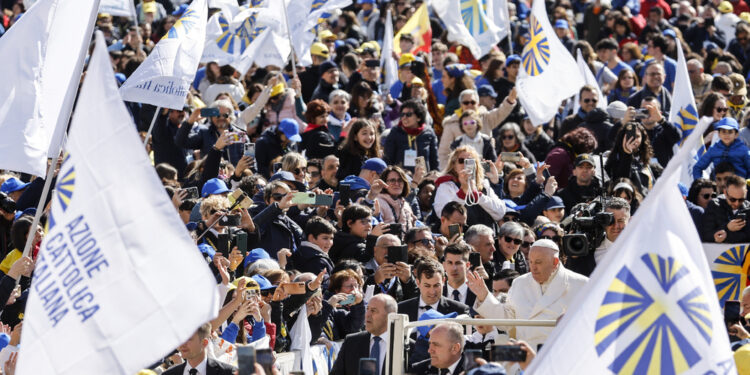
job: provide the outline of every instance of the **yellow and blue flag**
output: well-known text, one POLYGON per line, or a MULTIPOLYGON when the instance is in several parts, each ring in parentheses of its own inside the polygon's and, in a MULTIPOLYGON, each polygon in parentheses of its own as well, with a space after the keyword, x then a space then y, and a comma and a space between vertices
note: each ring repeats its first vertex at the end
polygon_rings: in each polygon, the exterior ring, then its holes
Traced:
MULTIPOLYGON (((527 372, 534 374, 737 374, 722 313, 709 267, 697 232, 677 186, 680 174, 691 157, 689 150, 700 143, 700 134, 692 134, 669 164, 654 188, 631 221, 595 269, 589 281, 564 316, 527 372)), ((702 132, 708 124, 701 122, 694 132, 702 132)))
POLYGON ((448 32, 448 40, 456 42, 469 48, 473 56, 478 59, 486 54, 501 40, 503 33, 486 14, 485 0, 432 0, 433 9, 443 22, 448 32))

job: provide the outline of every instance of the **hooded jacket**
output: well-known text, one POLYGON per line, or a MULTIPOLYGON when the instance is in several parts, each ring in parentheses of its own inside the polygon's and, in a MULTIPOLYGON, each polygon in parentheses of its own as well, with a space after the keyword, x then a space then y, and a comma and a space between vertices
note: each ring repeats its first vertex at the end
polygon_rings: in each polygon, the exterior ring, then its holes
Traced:
POLYGON ((595 153, 602 153, 612 148, 613 138, 610 138, 610 132, 614 125, 609 120, 607 112, 599 108, 595 108, 587 113, 584 122, 580 127, 583 127, 591 131, 595 136, 598 145, 594 152, 595 153))
POLYGON ((698 161, 693 168, 692 174, 694 179, 702 178, 702 171, 710 164, 718 165, 720 163, 726 161, 730 162, 735 167, 735 174, 744 178, 748 177, 748 172, 750 172, 750 151, 741 139, 737 138, 728 146, 720 141, 711 146, 698 161))

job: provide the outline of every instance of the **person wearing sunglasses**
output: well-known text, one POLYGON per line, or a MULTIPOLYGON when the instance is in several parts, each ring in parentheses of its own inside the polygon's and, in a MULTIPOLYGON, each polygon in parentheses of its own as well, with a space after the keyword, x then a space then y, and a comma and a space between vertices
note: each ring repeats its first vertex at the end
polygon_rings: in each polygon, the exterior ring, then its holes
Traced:
POLYGON ((578 127, 585 122, 586 116, 589 112, 596 108, 599 100, 599 92, 597 88, 591 85, 584 85, 578 92, 580 108, 577 113, 574 113, 566 117, 563 121, 560 128, 560 135, 564 135, 578 127))
POLYGON ((297 182, 303 185, 303 186, 307 184, 307 159, 299 153, 293 152, 289 152, 282 157, 281 162, 282 166, 281 171, 290 172, 294 177, 297 182))
POLYGON ((427 109, 421 101, 414 99, 409 99, 400 106, 400 119, 398 126, 391 128, 385 143, 383 158, 389 165, 400 165, 405 169, 414 170, 417 157, 423 157, 428 171, 438 168, 438 139, 433 129, 426 124, 427 116, 427 109))
POLYGON ((524 255, 520 250, 521 245, 525 242, 525 233, 523 228, 519 223, 513 222, 506 222, 501 226, 497 236, 499 240, 499 248, 495 255, 494 262, 498 270, 507 269, 513 269, 522 274, 529 272, 527 261, 524 255))
POLYGON ((732 164, 735 169, 735 174, 746 179, 750 172, 750 149, 738 138, 739 132, 739 124, 734 118, 728 117, 724 117, 713 126, 718 129, 720 141, 711 146, 699 159, 693 168, 692 174, 694 179, 702 178, 702 172, 711 164, 717 165, 721 162, 728 161, 732 164))
POLYGON ((209 117, 205 124, 196 124, 202 119, 200 110, 195 110, 188 119, 177 131, 174 142, 176 146, 191 150, 200 150, 202 156, 207 156, 223 133, 227 132, 233 135, 231 142, 222 150, 222 157, 235 164, 243 157, 244 147, 241 142, 242 137, 246 137, 245 133, 234 127, 233 124, 236 119, 234 112, 234 107, 231 101, 227 99, 219 99, 212 103, 208 108, 218 109, 218 116, 209 117))
POLYGON ((451 145, 456 139, 462 135, 460 119, 461 115, 466 111, 471 110, 476 112, 482 125, 479 131, 488 136, 492 136, 494 129, 507 119, 517 104, 516 97, 516 92, 513 88, 497 108, 486 108, 480 104, 480 98, 478 92, 472 88, 460 92, 459 101, 460 108, 450 115, 445 117, 443 121, 443 131, 441 135, 438 152, 440 165, 440 169, 444 169, 451 152, 451 145))
POLYGON ((471 146, 481 155, 484 160, 495 161, 497 157, 493 142, 489 136, 480 132, 482 128, 482 123, 481 118, 477 112, 473 110, 467 110, 462 113, 459 119, 459 124, 462 135, 455 139, 449 147, 453 150, 462 145, 467 145, 471 146))
POLYGON ((304 234, 302 228, 285 213, 289 208, 297 205, 292 200, 291 190, 288 184, 282 181, 277 181, 268 182, 263 192, 263 197, 267 207, 257 214, 254 218, 258 225, 258 229, 260 233, 261 239, 257 247, 266 249, 273 259, 278 259, 277 252, 281 249, 298 249, 304 238, 304 234))
POLYGON ((716 183, 710 180, 704 178, 700 178, 694 180, 689 189, 687 197, 687 200, 698 206, 699 206, 705 210, 711 200, 717 197, 716 188, 716 183))
POLYGON ((703 242, 731 243, 744 243, 750 241, 750 226, 747 225, 747 212, 750 211, 750 202, 746 199, 747 193, 747 187, 745 178, 733 175, 726 179, 726 190, 724 195, 710 201, 702 218, 702 225, 698 228, 703 242))

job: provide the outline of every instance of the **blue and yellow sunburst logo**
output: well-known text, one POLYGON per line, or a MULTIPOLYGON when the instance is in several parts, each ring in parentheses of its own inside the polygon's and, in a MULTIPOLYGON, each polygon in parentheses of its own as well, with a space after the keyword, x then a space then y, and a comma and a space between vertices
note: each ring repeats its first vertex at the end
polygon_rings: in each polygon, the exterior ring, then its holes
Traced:
POLYGON ((663 257, 650 253, 640 257, 646 267, 642 275, 635 276, 627 266, 623 266, 609 287, 598 313, 595 336, 596 351, 600 356, 610 348, 614 350, 614 359, 608 368, 616 374, 680 374, 688 370, 702 359, 700 353, 691 343, 699 336, 709 344, 712 336, 712 325, 708 300, 699 287, 693 288, 685 278, 689 273, 688 269, 671 257, 663 257), (684 322, 686 317, 690 324, 674 322, 684 322), (684 294, 687 287, 690 291, 684 294))
POLYGON ((713 261, 714 265, 712 275, 717 292, 720 304, 723 307, 726 300, 739 300, 741 297, 741 292, 747 284, 747 275, 750 270, 750 260, 747 256, 749 245, 739 245, 726 250, 713 261))
POLYGON ((485 32, 488 27, 485 20, 480 13, 480 5, 478 0, 461 0, 460 4, 461 6, 461 13, 464 24, 472 35, 478 35, 485 32))
POLYGON ((327 3, 328 0, 314 0, 311 7, 311 11, 309 12, 312 12, 320 8, 327 3))
POLYGON ((168 38, 173 39, 178 38, 185 35, 190 32, 191 29, 196 26, 196 25, 199 20, 199 15, 197 11, 191 8, 189 8, 175 23, 165 36, 161 39, 166 39, 168 38))
POLYGON ((70 155, 66 154, 60 170, 63 171, 58 178, 55 189, 58 202, 63 212, 66 211, 71 200, 75 189, 75 181, 76 175, 74 166, 68 163, 70 155))
POLYGON ((265 0, 251 0, 249 6, 251 8, 256 8, 263 7, 265 4, 265 0))
POLYGON ((257 12, 246 19, 234 32, 230 30, 228 21, 223 15, 219 17, 219 22, 222 32, 222 33, 216 40, 218 46, 224 51, 230 54, 234 54, 235 52, 244 53, 245 50, 266 27, 256 27, 257 12), (239 51, 235 50, 238 45, 239 51))
POLYGON ((533 14, 530 18, 530 33, 531 39, 525 46, 522 53, 522 64, 524 69, 529 76, 536 76, 542 74, 549 64, 550 58, 550 47, 548 39, 541 25, 533 14))
POLYGON ((681 143, 691 134, 698 122, 698 114, 696 108, 691 104, 684 108, 680 108, 674 125, 682 131, 682 136, 681 143))

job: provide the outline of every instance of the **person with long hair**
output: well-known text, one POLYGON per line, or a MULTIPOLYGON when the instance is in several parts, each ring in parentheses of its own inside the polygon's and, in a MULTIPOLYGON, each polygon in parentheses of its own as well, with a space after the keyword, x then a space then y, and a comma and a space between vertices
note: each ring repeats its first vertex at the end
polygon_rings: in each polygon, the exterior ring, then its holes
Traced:
POLYGON ((498 131, 496 141, 498 152, 498 154, 505 152, 512 152, 514 153, 519 152, 532 163, 536 162, 534 155, 524 146, 525 136, 518 124, 509 122, 501 126, 498 131))
POLYGON ((623 178, 612 179, 609 183, 608 195, 612 197, 616 197, 624 199, 630 204, 630 212, 632 216, 640 205, 644 198, 633 183, 629 178, 621 177, 623 178))
POLYGON ((460 108, 459 99, 462 92, 467 89, 475 89, 474 81, 467 66, 463 64, 452 64, 445 67, 445 71, 441 79, 443 84, 446 97, 445 113, 446 117, 452 115, 456 110, 460 108))
POLYGON ((374 92, 370 86, 366 82, 360 81, 353 85, 350 91, 351 95, 351 102, 349 106, 349 114, 353 117, 364 117, 365 110, 371 97, 373 96, 374 92))
POLYGON ((410 202, 407 199, 411 192, 409 181, 404 170, 397 166, 389 166, 380 175, 381 180, 386 181, 387 187, 381 191, 377 198, 379 202, 381 216, 384 223, 398 223, 402 224, 404 233, 415 226, 417 218, 413 212, 410 202))
POLYGON ((623 103, 627 103, 627 99, 633 94, 640 89, 639 87, 638 78, 632 69, 622 69, 619 73, 613 89, 610 92, 607 99, 610 104, 614 101, 619 101, 623 103))
POLYGON ((496 161, 497 155, 492 140, 489 136, 480 132, 483 126, 481 118, 477 112, 472 110, 467 110, 461 114, 459 120, 460 128, 462 135, 455 139, 450 146, 452 150, 462 145, 471 145, 482 157, 485 160, 496 161))
POLYGON ((687 200, 699 206, 705 210, 711 200, 717 197, 716 186, 715 182, 704 178, 700 178, 694 180, 689 189, 688 193, 687 200))
POLYGON ((557 180, 559 188, 565 188, 572 173, 575 158, 580 154, 589 153, 596 149, 598 144, 596 138, 590 130, 583 128, 578 128, 564 135, 559 141, 557 145, 546 155, 545 164, 549 165, 549 172, 557 180))
POLYGON ((645 196, 648 191, 652 188, 655 178, 654 174, 649 165, 653 152, 648 135, 645 128, 639 123, 635 122, 629 122, 622 127, 617 133, 614 145, 604 167, 611 179, 615 179, 625 177, 630 179, 636 187, 637 191, 645 196))
POLYGON ((467 199, 475 204, 467 205, 467 225, 480 224, 490 225, 496 230, 500 227, 496 224, 505 214, 505 204, 495 193, 486 179, 484 171, 480 164, 481 158, 472 146, 463 145, 457 148, 451 153, 448 163, 441 176, 436 181, 436 188, 433 207, 435 213, 441 213, 447 203, 453 201, 466 204, 467 199), (466 166, 468 159, 473 159, 475 166, 473 171, 466 166))
POLYGON ((374 125, 367 120, 362 119, 351 122, 351 127, 346 135, 346 139, 341 146, 336 155, 340 161, 340 165, 335 178, 340 181, 350 175, 358 175, 362 166, 367 159, 371 158, 380 157, 381 152, 379 139, 379 135, 374 125))

